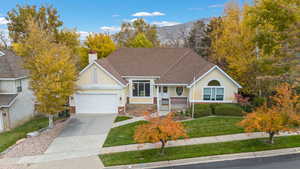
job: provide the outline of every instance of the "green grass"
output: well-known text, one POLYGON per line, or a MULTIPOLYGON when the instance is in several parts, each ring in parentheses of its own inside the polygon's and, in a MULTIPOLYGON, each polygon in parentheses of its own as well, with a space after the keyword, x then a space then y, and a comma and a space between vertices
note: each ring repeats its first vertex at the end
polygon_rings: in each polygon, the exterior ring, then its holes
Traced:
POLYGON ((127 120, 130 119, 132 119, 132 117, 124 116, 117 116, 114 122, 114 123, 127 120))
POLYGON ((114 128, 111 129, 103 146, 103 147, 107 147, 121 145, 134 144, 135 142, 133 139, 135 128, 139 125, 144 124, 147 122, 145 121, 139 121, 137 122, 131 123, 129 124, 114 128))
MULTIPOLYGON (((237 126, 236 123, 237 123, 243 118, 239 117, 217 116, 219 117, 207 117, 199 118, 194 120, 183 122, 189 138, 212 136, 230 134, 240 133, 244 132, 242 128, 237 126)), ((135 142, 133 138, 135 130, 135 129, 138 125, 143 124, 146 122, 144 121, 140 122, 137 122, 118 127, 114 128, 111 129, 105 142, 104 147, 116 146, 120 145, 135 144, 135 142)))
POLYGON ((16 128, 6 132, 0 133, 0 152, 2 152, 12 145, 16 143, 16 141, 27 136, 25 135, 29 132, 35 131, 45 127, 48 125, 48 119, 43 117, 36 117, 28 122, 16 128))
POLYGON ((258 151, 279 149, 283 148, 300 147, 300 136, 298 135, 296 136, 291 136, 279 137, 275 138, 275 143, 272 145, 266 143, 266 139, 254 139, 248 140, 227 142, 206 144, 194 145, 188 146, 170 147, 165 149, 165 155, 159 155, 159 149, 155 149, 139 151, 124 152, 120 153, 107 154, 99 156, 102 160, 105 166, 122 165, 139 163, 143 163, 161 161, 172 160, 197 157, 217 155, 237 153, 258 151))
POLYGON ((241 117, 221 116, 217 116, 215 117, 207 117, 199 118, 194 120, 183 122, 184 125, 186 130, 189 137, 190 138, 200 137, 213 136, 231 134, 242 133, 244 129, 238 126, 237 127, 237 123, 241 121, 242 119, 241 117))

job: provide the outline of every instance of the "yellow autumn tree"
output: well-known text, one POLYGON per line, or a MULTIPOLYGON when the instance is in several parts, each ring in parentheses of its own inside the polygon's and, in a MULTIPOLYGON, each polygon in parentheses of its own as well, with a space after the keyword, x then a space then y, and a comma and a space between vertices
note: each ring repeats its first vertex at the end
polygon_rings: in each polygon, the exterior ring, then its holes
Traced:
POLYGON ((83 46, 79 49, 80 61, 81 61, 80 64, 81 69, 82 69, 88 65, 88 54, 90 51, 94 51, 97 52, 98 59, 107 57, 109 54, 116 50, 117 47, 116 46, 110 35, 101 33, 89 34, 86 39, 83 46))
POLYGON ((212 57, 214 62, 221 66, 244 87, 243 90, 247 92, 251 92, 255 80, 255 76, 248 76, 253 75, 252 64, 256 61, 255 48, 255 43, 254 45, 253 40, 255 33, 245 24, 245 20, 247 17, 246 13, 248 7, 246 4, 242 9, 238 4, 234 2, 229 2, 226 6, 224 10, 224 15, 221 19, 220 26, 216 27, 211 34, 212 38, 212 57))
POLYGON ((37 111, 43 113, 48 114, 49 118, 49 128, 53 128, 53 115, 54 115, 66 109, 65 105, 66 105, 69 96, 73 94, 75 89, 76 74, 76 67, 71 55, 72 51, 63 44, 55 43, 54 38, 49 33, 42 29, 32 20, 28 20, 27 37, 16 44, 13 44, 14 50, 20 55, 21 55, 24 61, 24 67, 29 70, 30 86, 35 96, 36 101, 37 111))
POLYGON ((292 132, 297 130, 300 125, 299 103, 299 96, 293 90, 293 86, 287 83, 284 83, 276 88, 276 94, 270 97, 273 103, 270 107, 266 103, 259 107, 253 112, 247 115, 244 120, 243 120, 238 124, 244 128, 246 132, 253 132, 257 131, 269 133, 269 142, 272 144, 274 141, 274 135, 280 132, 292 132))
POLYGON ((171 140, 175 140, 179 138, 180 137, 187 137, 187 135, 183 125, 179 122, 173 120, 173 113, 169 113, 166 117, 160 117, 157 115, 153 117, 150 113, 146 113, 145 117, 148 122, 149 120, 149 123, 138 126, 135 132, 134 138, 136 142, 141 143, 151 142, 152 143, 161 142, 161 148, 160 153, 164 155, 164 149, 167 142, 167 141, 171 140))
POLYGON ((106 34, 98 33, 100 34, 92 34, 88 35, 86 39, 85 44, 89 50, 97 52, 98 56, 98 58, 103 58, 107 56, 115 50, 116 50, 116 46, 112 39, 111 39, 110 35, 106 34))

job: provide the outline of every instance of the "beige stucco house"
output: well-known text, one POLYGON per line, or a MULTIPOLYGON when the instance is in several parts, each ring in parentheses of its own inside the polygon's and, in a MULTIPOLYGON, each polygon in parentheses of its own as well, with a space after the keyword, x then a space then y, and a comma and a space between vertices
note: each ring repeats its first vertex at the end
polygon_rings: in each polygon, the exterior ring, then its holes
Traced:
POLYGON ((16 55, 10 50, 2 50, 0 53, 0 132, 8 130, 13 128, 25 122, 34 116, 34 97, 32 92, 29 87, 29 82, 28 73, 22 66, 23 62, 20 56, 16 55))
POLYGON ((96 54, 89 54, 89 65, 80 72, 77 83, 78 91, 71 97, 70 102, 71 106, 75 108, 76 113, 111 113, 125 111, 128 105, 156 105, 158 111, 165 110, 170 111, 189 107, 193 103, 236 103, 235 94, 241 86, 222 70, 217 66, 203 59, 190 49, 184 48, 120 48, 104 59, 98 59, 96 54))

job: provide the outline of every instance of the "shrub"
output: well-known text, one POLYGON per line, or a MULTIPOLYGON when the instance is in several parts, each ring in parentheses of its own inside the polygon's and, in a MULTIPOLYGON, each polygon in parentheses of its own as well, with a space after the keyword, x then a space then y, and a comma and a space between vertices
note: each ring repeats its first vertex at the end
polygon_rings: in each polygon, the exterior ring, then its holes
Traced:
POLYGON ((252 103, 254 107, 259 107, 263 105, 263 104, 266 100, 266 98, 262 97, 256 97, 253 99, 253 103, 252 103))
POLYGON ((215 106, 215 115, 219 115, 232 116, 243 116, 243 110, 239 105, 235 104, 219 104, 215 106))
MULTIPOLYGON (((207 116, 212 115, 212 110, 210 104, 196 104, 195 106, 194 117, 197 118, 207 116)), ((189 112, 190 114, 192 111, 192 109, 190 109, 189 112)))

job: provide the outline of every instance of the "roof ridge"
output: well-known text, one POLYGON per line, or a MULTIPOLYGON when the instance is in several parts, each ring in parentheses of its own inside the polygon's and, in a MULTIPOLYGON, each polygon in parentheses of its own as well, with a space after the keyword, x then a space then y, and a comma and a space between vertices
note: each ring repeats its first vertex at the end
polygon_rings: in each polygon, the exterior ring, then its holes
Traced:
POLYGON ((180 55, 180 59, 179 57, 176 62, 168 68, 165 72, 161 74, 161 78, 162 77, 166 74, 171 70, 172 70, 172 68, 178 64, 186 55, 192 52, 193 51, 190 50, 186 51, 181 57, 180 55))

